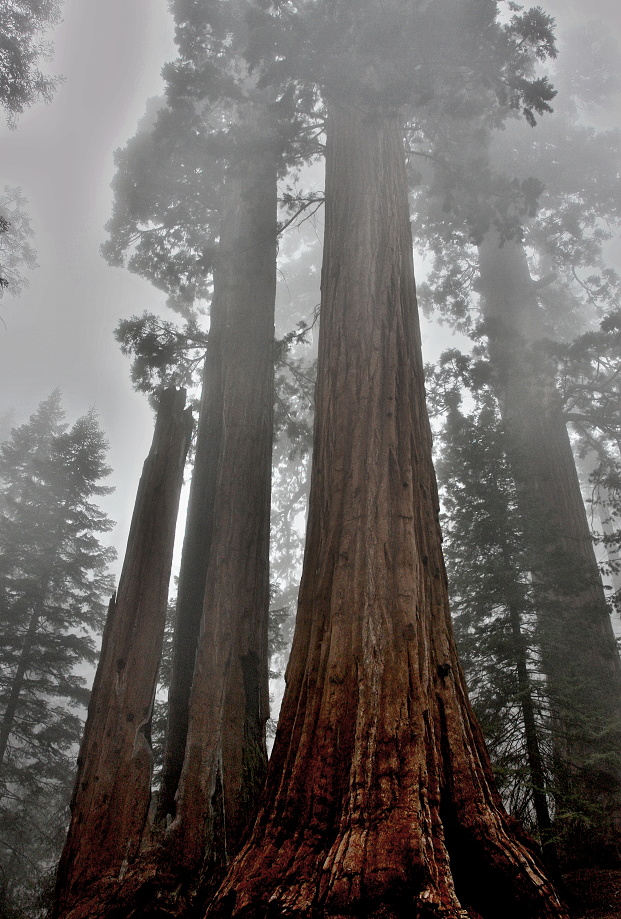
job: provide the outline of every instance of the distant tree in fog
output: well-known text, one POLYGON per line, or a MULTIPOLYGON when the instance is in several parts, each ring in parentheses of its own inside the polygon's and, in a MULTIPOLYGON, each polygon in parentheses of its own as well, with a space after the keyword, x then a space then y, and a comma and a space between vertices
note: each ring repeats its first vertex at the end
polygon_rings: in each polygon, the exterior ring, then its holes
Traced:
POLYGON ((65 423, 58 390, 38 406, 28 422, 12 430, 10 438, 0 447, 0 864, 7 896, 15 901, 35 885, 39 871, 51 866, 61 844, 75 759, 88 693, 79 667, 96 662, 96 634, 102 624, 106 600, 113 587, 108 567, 115 550, 103 547, 99 539, 113 524, 92 500, 111 491, 99 483, 110 471, 105 462, 106 443, 93 411, 78 419, 70 429, 65 423))
POLYGON ((46 76, 39 68, 39 61, 51 55, 52 45, 42 38, 45 32, 60 20, 61 3, 57 0, 11 0, 0 4, 0 104, 5 108, 8 126, 14 129, 19 113, 39 100, 49 102, 60 81, 59 77, 46 76))
POLYGON ((19 188, 5 187, 0 199, 0 297, 5 290, 16 296, 28 282, 21 274, 22 268, 34 269, 36 265, 36 253, 28 241, 33 236, 29 219, 24 210, 26 201, 19 188))

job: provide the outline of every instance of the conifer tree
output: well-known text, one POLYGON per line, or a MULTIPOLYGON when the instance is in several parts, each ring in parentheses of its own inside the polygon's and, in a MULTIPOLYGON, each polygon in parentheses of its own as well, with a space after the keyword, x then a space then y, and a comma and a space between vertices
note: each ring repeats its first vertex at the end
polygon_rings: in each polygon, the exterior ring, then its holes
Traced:
POLYGON ((492 788, 478 728, 470 713, 450 631, 428 423, 425 409, 408 214, 400 104, 413 101, 421 108, 440 97, 477 108, 476 92, 455 99, 453 78, 438 60, 468 61, 469 90, 476 84, 481 31, 507 48, 507 35, 494 30, 491 4, 351 4, 337 3, 312 7, 304 24, 316 28, 313 60, 306 59, 327 101, 326 214, 313 464, 304 568, 286 690, 262 806, 246 846, 234 862, 207 915, 253 917, 266 915, 383 916, 564 916, 563 908, 506 822, 492 788), (433 58, 433 77, 424 66, 433 58))
MULTIPOLYGON (((550 728, 536 634, 536 619, 527 546, 497 404, 489 387, 479 379, 474 391, 468 393, 475 405, 465 413, 456 390, 443 394, 447 415, 437 448, 440 456, 437 467, 443 511, 444 546, 456 639, 471 698, 484 733, 503 799, 509 811, 539 838, 549 866, 556 871, 557 863, 548 793, 550 781, 550 728)), ((458 385, 460 372, 470 372, 472 385, 479 369, 454 352, 446 352, 430 383, 434 399, 441 380, 458 385)))
POLYGON ((36 267, 36 254, 29 241, 32 236, 32 231, 29 219, 24 210, 26 201, 19 188, 4 187, 4 192, 0 197, 0 297, 6 289, 12 295, 17 295, 28 282, 21 274, 23 266, 32 269, 36 267))
MULTIPOLYGON (((548 699, 554 711, 554 760, 557 830, 562 829, 566 864, 618 858, 621 785, 621 669, 581 494, 563 403, 563 366, 557 375, 554 356, 573 335, 592 324, 618 297, 619 277, 606 263, 603 243, 619 225, 618 132, 596 132, 576 120, 583 81, 572 81, 573 98, 559 96, 558 111, 526 136, 517 123, 509 124, 505 132, 485 135, 472 131, 454 163, 459 181, 444 162, 437 172, 425 234, 438 259, 431 280, 434 302, 458 329, 487 340, 493 380, 507 434, 507 445, 527 538, 548 699)), ((579 60, 588 59, 594 37, 582 30, 579 60)))
POLYGON ((40 867, 51 867, 62 839, 57 838, 65 820, 74 762, 88 693, 80 668, 96 660, 96 636, 105 614, 105 601, 113 586, 107 567, 115 552, 103 546, 99 539, 113 524, 92 500, 111 491, 100 482, 111 472, 105 463, 106 443, 93 411, 80 418, 69 428, 65 423, 58 390, 39 406, 28 422, 14 429, 0 449, 0 847, 3 871, 16 892, 23 883, 32 883, 32 860, 40 867))

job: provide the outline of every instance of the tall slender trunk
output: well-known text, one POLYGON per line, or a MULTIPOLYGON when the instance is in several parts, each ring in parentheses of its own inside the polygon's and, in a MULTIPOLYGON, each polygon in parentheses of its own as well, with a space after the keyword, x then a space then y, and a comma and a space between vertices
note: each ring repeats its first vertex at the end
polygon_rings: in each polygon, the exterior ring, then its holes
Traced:
POLYGON ((517 838, 495 792, 482 736, 469 705, 453 641, 438 519, 438 503, 425 398, 414 283, 402 130, 396 115, 336 103, 330 109, 327 129, 325 234, 314 450, 306 549, 295 636, 287 673, 287 686, 262 806, 250 838, 229 871, 208 915, 256 917, 267 915, 465 918, 469 905, 485 919, 566 916, 531 852, 517 838))
POLYGON ((267 767, 265 727, 269 712, 267 635, 269 615, 269 541, 274 382, 274 322, 277 227, 277 154, 268 111, 255 105, 256 122, 245 124, 247 132, 228 168, 217 267, 214 282, 218 313, 218 365, 210 405, 219 418, 208 417, 208 430, 222 432, 209 446, 210 454, 217 451, 212 523, 204 532, 211 533, 200 629, 197 643, 182 773, 175 797, 173 820, 148 840, 127 874, 111 883, 104 882, 63 919, 103 919, 108 916, 180 916, 195 910, 219 879, 230 856, 238 850, 248 822, 254 817, 267 767))
POLYGON ((618 857, 621 834, 621 666, 597 563, 570 442, 550 363, 537 344, 543 336, 541 313, 522 244, 508 240, 501 248, 495 236, 490 233, 478 250, 490 354, 508 440, 510 459, 532 552, 534 585, 537 593, 540 645, 553 719, 557 815, 583 812, 590 825, 586 829, 566 821, 563 832, 565 859, 586 862, 618 857))
POLYGON ((556 874, 558 870, 558 858, 552 834, 552 822, 546 792, 546 780, 543 755, 541 751, 540 734, 536 721, 532 682, 528 667, 527 644, 523 633, 520 610, 514 602, 509 603, 509 617, 514 647, 514 652, 519 694, 519 702, 524 728, 524 737, 532 790, 532 799, 543 852, 547 867, 556 874))
POLYGON ((185 460, 190 441, 192 421, 190 410, 184 411, 185 391, 168 390, 162 394, 151 448, 140 481, 117 597, 111 600, 78 763, 78 772, 71 807, 72 819, 58 870, 53 915, 57 917, 70 910, 101 879, 119 877, 137 855, 149 807, 152 766, 152 753, 148 735, 164 633, 176 521, 185 460))
POLYGON ((13 730, 15 718, 26 675, 29 669, 32 649, 41 620, 42 614, 41 607, 32 612, 15 673, 13 677, 5 711, 0 724, 0 767, 4 762, 9 740, 13 730))
POLYGON ((265 726, 269 713, 267 639, 269 608, 269 534, 273 416, 273 358, 277 223, 276 156, 263 124, 253 139, 255 144, 264 138, 264 148, 230 166, 225 193, 225 208, 215 282, 225 317, 222 336, 222 431, 211 543, 201 633, 196 658, 184 765, 177 795, 176 816, 167 835, 179 864, 193 869, 205 861, 214 869, 237 851, 248 820, 254 815, 267 766, 265 726))
POLYGON ((208 564, 213 532, 214 507, 222 433, 223 412, 222 363, 223 328, 226 317, 217 279, 216 288, 210 312, 209 340, 206 352, 195 454, 178 583, 171 676, 169 688, 165 751, 155 822, 159 824, 173 817, 176 811, 175 798, 183 764, 187 736, 189 703, 202 615, 208 564))

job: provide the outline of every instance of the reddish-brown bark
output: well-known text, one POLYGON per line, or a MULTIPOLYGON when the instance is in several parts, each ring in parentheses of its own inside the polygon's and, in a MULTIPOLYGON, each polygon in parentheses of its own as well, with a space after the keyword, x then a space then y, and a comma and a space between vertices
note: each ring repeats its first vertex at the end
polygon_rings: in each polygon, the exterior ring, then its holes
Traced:
POLYGON ((161 396, 152 446, 141 477, 117 596, 111 600, 78 763, 78 773, 71 807, 72 819, 58 871, 54 916, 64 915, 102 877, 118 878, 138 852, 150 802, 152 754, 148 735, 163 638, 176 522, 184 466, 191 435, 192 420, 190 410, 184 411, 185 391, 167 390, 161 396))
POLYGON ((273 356, 276 267, 276 158, 267 135, 257 131, 252 138, 255 145, 263 140, 264 149, 231 165, 225 189, 226 212, 223 221, 215 286, 224 318, 222 345, 222 435, 203 619, 195 666, 185 758, 177 796, 176 816, 167 833, 166 847, 180 865, 192 870, 203 863, 220 865, 237 850, 247 822, 254 814, 267 767, 265 724, 269 714, 267 635, 269 608, 269 534, 273 408, 273 356))
POLYGON ((537 344, 547 333, 522 243, 507 240, 501 247, 492 233, 480 245, 480 267, 490 354, 508 439, 511 463, 526 526, 532 546, 534 585, 538 594, 539 639, 554 725, 556 806, 561 814, 584 812, 589 819, 588 829, 567 825, 559 827, 566 859, 589 862, 618 857, 621 840, 621 665, 597 562, 572 450, 550 360, 537 344))
POLYGON ((218 371, 209 407, 221 420, 213 419, 209 429, 221 431, 217 453, 217 470, 203 615, 197 649, 183 770, 175 802, 174 821, 144 838, 140 856, 122 877, 104 880, 63 919, 183 916, 195 912, 239 846, 247 824, 255 814, 267 767, 265 725, 269 712, 267 636, 269 612, 269 532, 273 422, 274 328, 277 222, 276 157, 267 116, 249 132, 250 156, 242 148, 239 160, 229 166, 214 292, 218 311, 218 371))
POLYGON ((477 914, 487 919, 562 917, 566 915, 526 843, 520 841, 495 792, 486 751, 468 700, 452 637, 438 518, 438 504, 426 410, 413 272, 402 133, 398 117, 335 104, 328 121, 325 236, 314 452, 307 541, 296 631, 287 674, 287 686, 262 807, 249 840, 231 868, 211 908, 213 914, 227 916, 399 916, 456 919, 477 914))
POLYGON ((224 306, 216 285, 215 296, 211 304, 209 338, 205 359, 194 463, 178 582, 171 675, 169 688, 165 751, 155 822, 160 824, 173 817, 176 811, 175 797, 183 764, 188 725, 189 705, 196 653, 201 623, 209 557, 213 532, 213 517, 222 434, 223 414, 222 362, 223 328, 225 320, 224 306))

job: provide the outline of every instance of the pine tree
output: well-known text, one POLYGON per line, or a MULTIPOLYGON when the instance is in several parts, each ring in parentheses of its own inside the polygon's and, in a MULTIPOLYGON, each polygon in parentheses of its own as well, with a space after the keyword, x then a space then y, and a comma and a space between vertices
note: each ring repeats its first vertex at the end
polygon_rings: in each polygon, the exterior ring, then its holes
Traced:
POLYGON ((62 839, 53 838, 65 821, 75 755, 88 693, 80 669, 96 661, 96 632, 102 627, 106 595, 113 589, 108 567, 115 551, 102 545, 99 536, 110 530, 113 524, 92 500, 112 490, 99 482, 111 472, 105 461, 106 443, 93 411, 78 419, 70 429, 64 424, 59 391, 54 391, 25 424, 15 428, 0 450, 0 851, 3 869, 13 891, 32 879, 32 860, 41 868, 50 868, 62 839))
MULTIPOLYGON (((443 510, 443 544, 448 573, 452 615, 460 658, 465 671, 470 697, 482 726, 502 796, 509 812, 540 838, 549 866, 556 868, 556 855, 551 832, 552 823, 547 791, 550 780, 550 728, 537 642, 535 608, 524 528, 518 508, 516 489, 507 457, 505 437, 495 399, 487 386, 479 386, 474 393, 474 406, 467 412, 460 406, 458 393, 449 393, 447 416, 437 448, 441 456, 437 466, 443 510)), ((443 355, 442 370, 430 380, 432 388, 453 364, 453 374, 457 369, 454 352, 443 355)))

